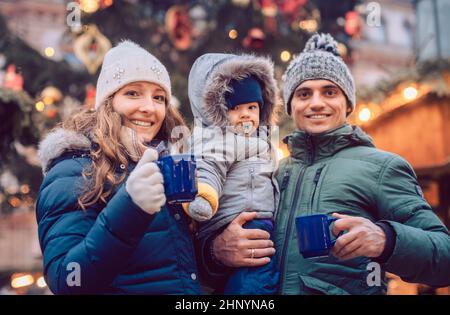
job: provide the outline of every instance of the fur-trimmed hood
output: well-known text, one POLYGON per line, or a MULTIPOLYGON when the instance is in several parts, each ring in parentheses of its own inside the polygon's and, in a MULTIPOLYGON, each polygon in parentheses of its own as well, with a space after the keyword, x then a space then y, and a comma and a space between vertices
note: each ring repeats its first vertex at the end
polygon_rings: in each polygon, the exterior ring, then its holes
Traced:
POLYGON ((43 139, 39 145, 38 156, 41 162, 43 173, 45 176, 51 161, 59 157, 64 153, 68 151, 89 151, 91 147, 91 142, 89 138, 84 135, 66 129, 58 128, 50 133, 43 139))
POLYGON ((278 105, 278 90, 274 76, 274 67, 273 63, 269 58, 250 55, 241 55, 208 53, 203 55, 197 59, 193 65, 189 75, 189 80, 188 93, 192 111, 196 122, 200 121, 203 126, 215 126, 224 127, 228 125, 226 101, 225 100, 225 92, 232 91, 230 85, 230 81, 234 79, 241 79, 251 75, 258 79, 262 86, 263 93, 264 105, 260 113, 260 126, 267 126, 271 125, 278 105))

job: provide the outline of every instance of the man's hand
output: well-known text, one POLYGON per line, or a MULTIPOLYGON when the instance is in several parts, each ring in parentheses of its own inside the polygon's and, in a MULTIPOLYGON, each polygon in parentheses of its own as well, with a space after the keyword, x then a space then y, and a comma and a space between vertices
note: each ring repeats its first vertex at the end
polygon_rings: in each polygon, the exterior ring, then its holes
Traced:
POLYGON ((246 229, 242 227, 246 222, 256 218, 256 212, 243 212, 232 221, 223 232, 216 237, 213 242, 213 252, 216 259, 220 261, 225 265, 232 267, 252 267, 265 265, 271 261, 268 256, 272 256, 275 252, 274 245, 270 238, 270 234, 266 231, 258 229, 246 229))
POLYGON ((356 217, 334 213, 333 212, 333 217, 340 219, 335 222, 332 230, 334 235, 338 235, 342 231, 346 230, 349 231, 338 238, 331 251, 334 256, 342 260, 346 260, 361 256, 370 257, 379 257, 382 253, 384 249, 386 240, 386 236, 381 228, 366 218, 356 217))

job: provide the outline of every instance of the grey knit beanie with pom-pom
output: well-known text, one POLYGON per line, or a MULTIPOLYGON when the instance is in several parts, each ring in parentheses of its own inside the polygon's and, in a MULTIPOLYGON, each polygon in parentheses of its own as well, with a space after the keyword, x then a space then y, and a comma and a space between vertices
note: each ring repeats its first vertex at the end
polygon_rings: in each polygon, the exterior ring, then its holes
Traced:
POLYGON ((346 96, 353 111, 355 104, 355 86, 354 81, 349 69, 340 56, 337 47, 337 43, 330 34, 314 34, 307 42, 303 51, 291 61, 283 77, 283 94, 287 113, 291 116, 291 101, 293 93, 298 86, 304 81, 322 79, 331 81, 340 87, 346 96))

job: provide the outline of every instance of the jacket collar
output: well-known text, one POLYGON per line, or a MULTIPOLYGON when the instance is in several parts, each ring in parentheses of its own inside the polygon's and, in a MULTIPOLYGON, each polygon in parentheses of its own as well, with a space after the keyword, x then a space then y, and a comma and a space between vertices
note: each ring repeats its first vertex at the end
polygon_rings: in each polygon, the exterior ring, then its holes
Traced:
POLYGON ((283 139, 288 146, 291 156, 302 161, 303 163, 312 164, 316 161, 333 155, 346 147, 361 146, 375 147, 370 137, 357 126, 352 126, 347 123, 337 128, 320 134, 315 134, 313 135, 301 130, 297 130, 283 139))
MULTIPOLYGON (((91 150, 96 148, 96 144, 91 140, 92 136, 89 134, 85 135, 77 132, 61 128, 56 128, 48 134, 45 137, 39 144, 38 156, 40 160, 43 174, 45 177, 52 166, 53 167, 58 162, 67 158, 84 157, 90 156, 91 150)), ((126 171, 121 164, 116 166, 116 172, 120 173, 125 171, 131 172, 134 168, 136 164, 130 157, 127 157, 128 161, 128 167, 126 171)), ((173 146, 169 143, 167 150, 170 152, 173 146)), ((156 140, 151 144, 156 146, 159 140, 156 140)))
POLYGON ((48 134, 39 145, 38 155, 41 162, 42 169, 44 176, 48 172, 49 168, 53 163, 53 161, 61 157, 68 152, 78 152, 89 153, 91 146, 91 141, 88 136, 77 133, 76 132, 60 128, 57 128, 48 134))
POLYGON ((192 110, 196 122, 200 122, 203 126, 212 126, 225 127, 229 125, 227 114, 228 109, 226 104, 225 93, 233 90, 230 82, 235 79, 241 79, 250 76, 254 76, 261 83, 264 105, 260 110, 260 126, 270 126, 273 116, 276 116, 275 109, 278 105, 279 101, 278 96, 278 88, 274 76, 274 66, 270 58, 245 54, 241 55, 208 53, 201 56, 194 62, 189 75, 189 83, 188 92, 192 110))

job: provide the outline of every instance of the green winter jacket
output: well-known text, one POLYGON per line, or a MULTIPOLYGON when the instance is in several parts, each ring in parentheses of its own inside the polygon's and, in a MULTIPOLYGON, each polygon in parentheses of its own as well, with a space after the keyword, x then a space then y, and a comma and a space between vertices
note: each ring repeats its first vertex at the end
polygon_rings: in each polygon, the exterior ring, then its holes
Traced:
POLYGON ((281 161, 277 176, 281 192, 280 201, 276 222, 275 245, 279 258, 279 264, 281 275, 280 294, 382 294, 386 293, 385 271, 396 274, 406 281, 423 283, 433 286, 444 286, 450 284, 450 234, 425 200, 413 170, 407 162, 397 155, 376 149, 371 140, 360 128, 345 124, 337 129, 318 135, 310 135, 302 131, 297 131, 285 138, 292 156, 281 161), (334 212, 367 218, 374 222, 380 221, 387 222, 394 230, 396 235, 393 253, 387 261, 381 265, 381 275, 379 285, 373 285, 375 269, 370 258, 360 257, 341 262, 333 256, 304 259, 299 253, 296 236, 295 217, 319 213, 330 214, 334 212))

